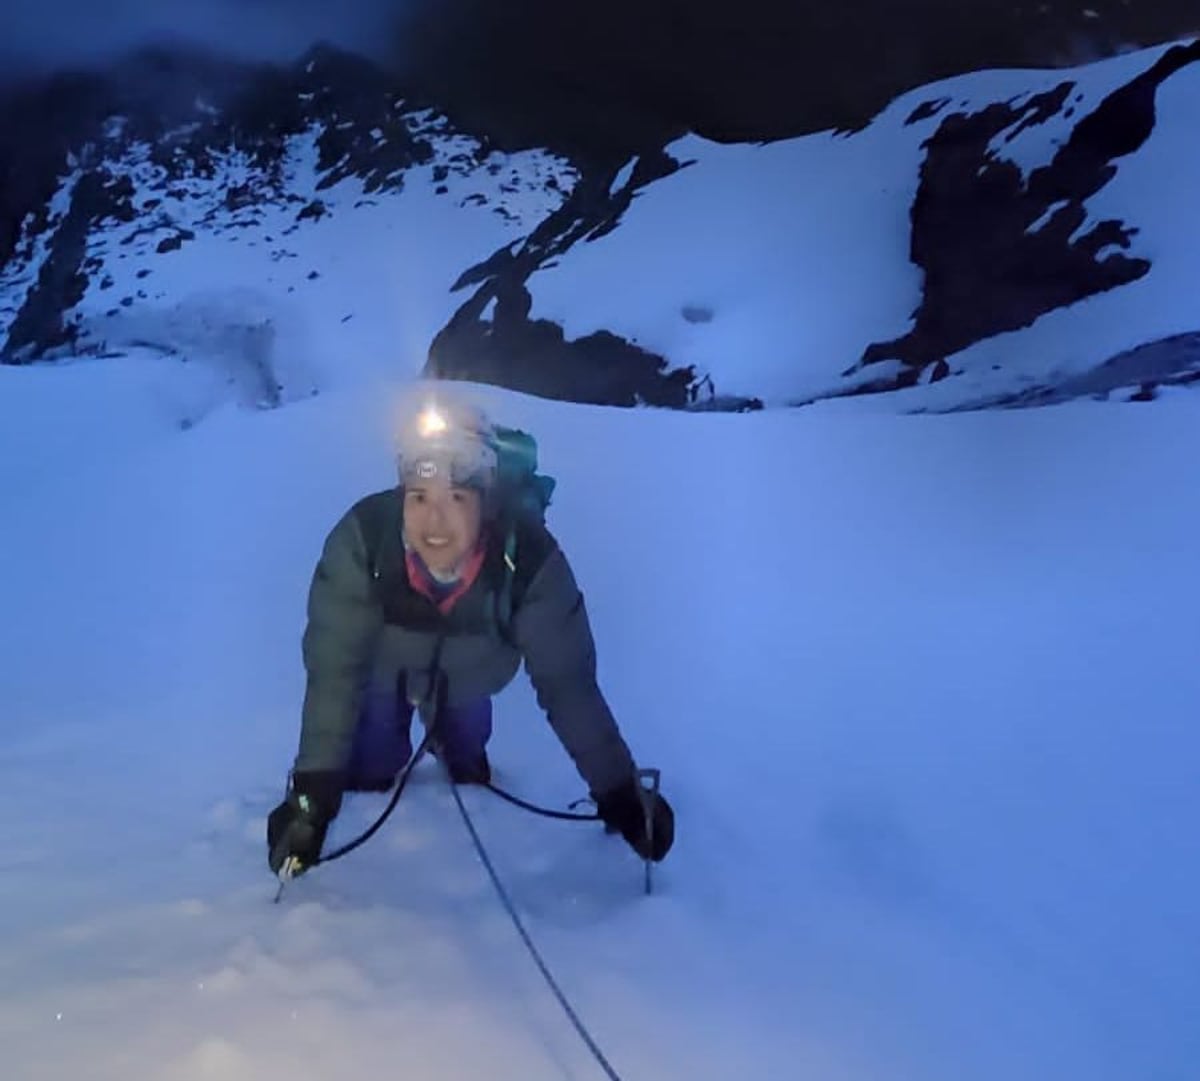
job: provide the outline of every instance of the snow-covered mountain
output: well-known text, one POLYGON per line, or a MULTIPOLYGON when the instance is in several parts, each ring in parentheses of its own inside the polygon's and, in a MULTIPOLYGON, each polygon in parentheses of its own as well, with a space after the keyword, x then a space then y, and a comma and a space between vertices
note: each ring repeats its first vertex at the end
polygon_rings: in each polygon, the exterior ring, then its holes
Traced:
POLYGON ((506 146, 462 129, 365 60, 319 48, 292 70, 143 57, 103 89, 66 85, 9 103, 0 154, 38 173, 7 198, 9 244, 0 230, 0 354, 7 362, 150 349, 179 358, 225 356, 211 380, 231 382, 241 400, 271 405, 334 383, 356 364, 484 381, 558 398, 601 403, 740 408, 908 388, 902 407, 939 409, 1051 400, 1130 387, 1139 395, 1196 377, 1195 324, 1179 294, 1198 273, 1191 198, 1200 170, 1189 122, 1200 96, 1200 41, 1136 52, 1069 71, 992 71, 963 76, 904 94, 864 129, 757 144, 718 144, 694 135, 615 158, 506 146), (76 118, 42 145, 29 119, 55 106, 76 118), (317 289, 341 302, 315 311, 306 299, 317 289))
MULTIPOLYGON (((1200 185, 1200 146, 1194 138, 1193 115, 1200 93, 1200 43, 1119 57, 1068 73, 987 72, 920 89, 899 99, 860 134, 814 136, 759 146, 723 146, 692 137, 667 148, 688 165, 640 193, 617 231, 554 257, 526 279, 534 316, 562 324, 569 335, 609 330, 703 373, 727 392, 783 403, 947 381, 900 397, 908 409, 1044 400, 1152 383, 1195 380, 1200 361, 1189 337, 1198 324, 1187 297, 1200 272, 1200 217, 1194 211, 1194 193, 1200 185)), ((481 378, 486 372, 469 364, 459 369, 481 378)))
MULTIPOLYGON (((231 70, 238 86, 212 101, 220 84, 212 71, 169 106, 94 110, 100 128, 67 147, 51 201, 25 217, 0 276, 0 331, 10 363, 36 356, 111 354, 137 345, 179 357, 225 355, 247 393, 265 402, 301 395, 335 380, 344 354, 406 368, 419 367, 429 338, 450 312, 447 284, 463 265, 529 230, 571 192, 576 176, 569 164, 548 153, 498 154, 485 141, 458 133, 428 106, 400 96, 369 64, 322 48, 294 72, 231 70), (308 298, 318 288, 326 301, 317 316, 308 298)), ((144 88, 165 77, 152 70, 137 81, 144 88)), ((174 77, 191 85, 197 73, 189 67, 174 77)), ((128 95, 108 87, 116 103, 128 95)))

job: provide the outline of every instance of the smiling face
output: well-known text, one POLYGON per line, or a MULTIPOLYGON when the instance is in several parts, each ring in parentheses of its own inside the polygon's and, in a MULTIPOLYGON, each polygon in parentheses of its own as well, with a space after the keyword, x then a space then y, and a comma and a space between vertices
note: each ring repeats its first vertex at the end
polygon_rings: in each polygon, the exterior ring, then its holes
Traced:
POLYGON ((477 489, 453 485, 442 479, 431 478, 412 481, 405 487, 403 513, 405 538, 433 573, 443 576, 453 576, 478 543, 482 526, 482 495, 477 489))

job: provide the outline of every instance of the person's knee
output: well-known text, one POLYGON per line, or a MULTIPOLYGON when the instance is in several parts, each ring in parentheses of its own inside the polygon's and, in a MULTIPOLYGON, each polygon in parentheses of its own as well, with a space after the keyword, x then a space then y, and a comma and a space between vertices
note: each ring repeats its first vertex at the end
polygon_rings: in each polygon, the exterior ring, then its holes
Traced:
POLYGON ((476 747, 482 749, 492 735, 492 702, 489 696, 459 705, 446 707, 442 712, 440 723, 442 741, 449 749, 476 747))
POLYGON ((390 788, 396 776, 412 756, 410 729, 412 711, 401 696, 368 692, 364 695, 347 770, 347 789, 359 791, 378 791, 390 788))

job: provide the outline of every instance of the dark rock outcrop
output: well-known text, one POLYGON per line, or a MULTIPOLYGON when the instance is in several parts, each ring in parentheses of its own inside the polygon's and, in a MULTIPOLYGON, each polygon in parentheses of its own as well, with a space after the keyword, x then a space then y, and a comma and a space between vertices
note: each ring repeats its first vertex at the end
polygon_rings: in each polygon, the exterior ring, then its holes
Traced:
POLYGON ((477 287, 432 343, 426 373, 432 377, 490 382, 551 398, 626 406, 645 404, 683 408, 699 400, 699 379, 693 367, 670 369, 667 360, 605 330, 569 341, 558 323, 529 319, 532 301, 526 284, 533 273, 567 252, 574 245, 601 237, 616 228, 638 189, 679 169, 679 163, 660 150, 640 157, 626 184, 614 192, 615 173, 585 175, 563 207, 546 219, 516 251, 505 247, 463 275, 454 288, 477 287))
POLYGON ((39 352, 70 344, 78 329, 65 315, 83 296, 88 280, 83 268, 89 231, 95 216, 105 213, 109 205, 107 177, 100 170, 89 170, 81 176, 73 189, 69 208, 54 232, 47 257, 42 264, 38 277, 11 327, 2 355, 4 360, 13 363, 27 362, 39 352))
POLYGON ((1137 227, 1106 220, 1075 237, 1087 218, 1084 203, 1115 176, 1115 160, 1137 150, 1154 130, 1156 89, 1169 77, 1200 58, 1200 41, 1168 50, 1150 69, 1109 95, 1092 113, 1079 121, 1049 164, 1031 171, 1027 181, 1018 165, 991 154, 988 146, 1005 130, 1012 137, 1025 127, 1045 122, 1072 108, 1074 85, 1068 81, 1019 105, 1000 103, 973 114, 956 113, 945 117, 928 143, 918 191, 912 210, 911 258, 925 273, 923 296, 912 331, 898 339, 870 345, 850 374, 879 361, 900 360, 909 368, 890 381, 894 388, 912 384, 924 368, 986 337, 1030 325, 1044 313, 1135 280, 1149 271, 1150 261, 1129 252, 1137 227))

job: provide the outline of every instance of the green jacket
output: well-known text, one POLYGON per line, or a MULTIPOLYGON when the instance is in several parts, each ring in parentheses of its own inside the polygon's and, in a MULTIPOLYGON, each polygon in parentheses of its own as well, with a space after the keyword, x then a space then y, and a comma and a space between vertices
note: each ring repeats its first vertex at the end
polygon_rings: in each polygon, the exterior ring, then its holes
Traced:
POLYGON ((594 795, 635 779, 635 763, 597 683, 595 648, 582 593, 558 544, 540 521, 523 522, 517 527, 516 571, 511 580, 511 618, 503 620, 500 610, 505 577, 504 536, 493 527, 488 558, 478 579, 446 615, 409 584, 404 561, 401 494, 395 487, 363 498, 341 518, 327 538, 311 583, 303 648, 307 679, 296 771, 343 770, 348 763, 363 695, 369 687, 395 688, 403 676, 410 700, 425 705, 436 675, 443 677, 446 702, 455 704, 493 695, 514 679, 522 660, 552 728, 594 795))

